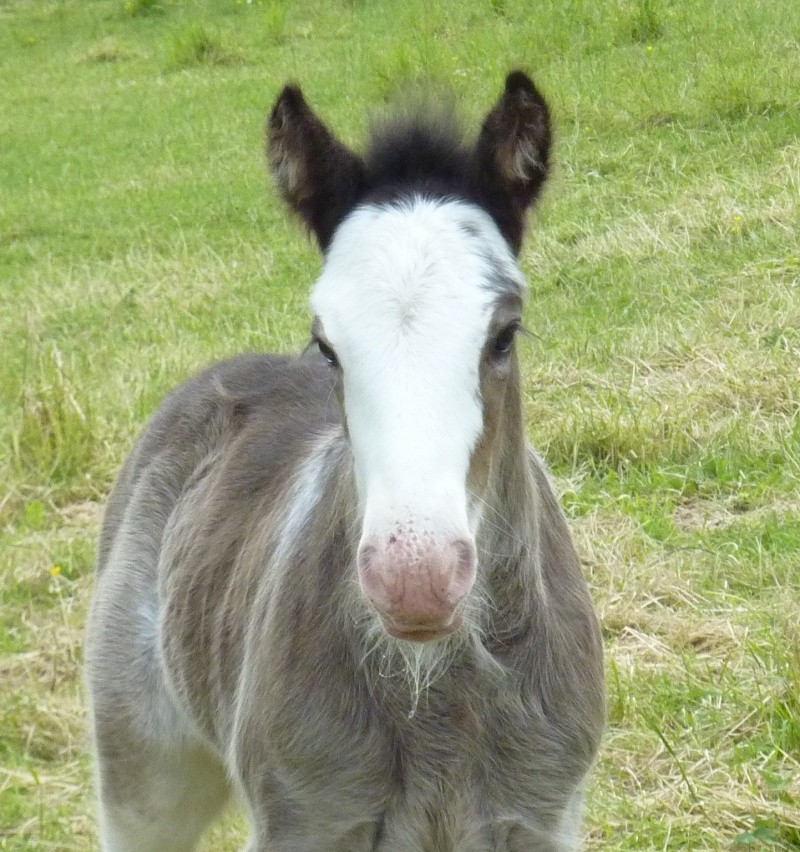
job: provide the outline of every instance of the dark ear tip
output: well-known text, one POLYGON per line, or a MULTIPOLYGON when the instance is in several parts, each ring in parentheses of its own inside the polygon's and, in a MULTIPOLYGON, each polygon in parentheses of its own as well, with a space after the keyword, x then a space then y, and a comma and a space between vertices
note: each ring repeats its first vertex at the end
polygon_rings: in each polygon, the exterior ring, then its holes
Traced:
POLYGON ((512 95, 516 94, 521 91, 529 94, 533 94, 537 91, 532 81, 526 73, 520 70, 514 70, 507 75, 505 83, 505 90, 507 94, 512 95))
POLYGON ((520 70, 516 70, 509 73, 506 78, 505 87, 505 93, 506 97, 514 98, 521 104, 535 104, 546 107, 546 103, 543 97, 529 76, 524 72, 520 70))
POLYGON ((287 84, 281 91, 276 100, 270 115, 269 124, 271 128, 278 129, 283 123, 287 115, 301 113, 308 110, 307 104, 301 89, 297 84, 287 84))

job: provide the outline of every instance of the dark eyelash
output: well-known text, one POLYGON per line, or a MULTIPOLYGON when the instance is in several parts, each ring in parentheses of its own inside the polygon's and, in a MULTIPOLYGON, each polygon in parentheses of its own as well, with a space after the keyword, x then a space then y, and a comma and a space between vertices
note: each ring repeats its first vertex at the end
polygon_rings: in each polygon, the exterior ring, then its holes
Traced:
POLYGON ((492 352, 495 357, 503 357, 510 353, 517 333, 522 329, 521 321, 514 321, 501 330, 495 337, 492 343, 492 352))
POLYGON ((317 346, 322 355, 331 367, 338 367, 339 363, 338 359, 333 349, 325 342, 318 338, 314 338, 313 341, 317 346))

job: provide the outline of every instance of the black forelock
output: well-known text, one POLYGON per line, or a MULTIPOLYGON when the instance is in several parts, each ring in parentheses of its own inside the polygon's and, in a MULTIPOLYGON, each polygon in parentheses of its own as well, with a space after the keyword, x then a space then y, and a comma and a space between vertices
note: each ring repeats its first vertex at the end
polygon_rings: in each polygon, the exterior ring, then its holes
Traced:
POLYGON ((465 140, 465 135, 458 117, 453 109, 440 103, 420 103, 373 126, 365 157, 365 190, 362 201, 383 203, 413 193, 435 198, 450 197, 473 201, 469 182, 472 148, 465 140))

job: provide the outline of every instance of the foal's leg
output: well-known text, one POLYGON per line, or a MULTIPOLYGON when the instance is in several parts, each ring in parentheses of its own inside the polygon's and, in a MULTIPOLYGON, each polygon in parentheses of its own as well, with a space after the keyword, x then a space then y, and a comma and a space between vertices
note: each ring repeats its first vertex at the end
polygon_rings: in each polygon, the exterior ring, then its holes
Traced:
POLYGON ((275 840, 266 833, 257 830, 244 852, 271 852, 275 849, 285 850, 285 852, 342 852, 371 852, 376 849, 378 826, 374 823, 365 823, 341 834, 320 830, 306 834, 280 838, 275 840))
POLYGON ((189 852, 195 848, 203 832, 222 809, 229 796, 229 788, 223 767, 201 744, 157 751, 146 748, 135 754, 121 754, 115 748, 103 750, 98 742, 100 793, 100 823, 103 852, 189 852))
POLYGON ((98 580, 87 645, 87 679, 92 699, 100 809, 100 824, 103 852, 187 852, 195 847, 203 831, 221 809, 229 795, 227 776, 220 760, 191 729, 168 695, 156 650, 157 606, 153 581, 135 556, 109 565, 98 580))
POLYGON ((561 848, 568 851, 580 849, 582 845, 581 841, 585 794, 584 784, 580 784, 571 797, 559 820, 557 835, 561 844, 561 848))
POLYGON ((227 801, 229 791, 224 772, 216 761, 207 754, 193 753, 147 755, 148 764, 141 762, 135 768, 128 763, 124 777, 119 774, 119 765, 112 767, 108 761, 100 763, 100 827, 104 852, 189 852, 195 848, 202 834, 227 801))

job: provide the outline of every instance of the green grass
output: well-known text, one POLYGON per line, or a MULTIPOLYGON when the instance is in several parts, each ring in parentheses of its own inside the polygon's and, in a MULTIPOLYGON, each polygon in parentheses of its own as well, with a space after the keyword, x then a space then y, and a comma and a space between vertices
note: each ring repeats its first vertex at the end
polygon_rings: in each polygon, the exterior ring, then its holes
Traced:
MULTIPOLYGON (((5 0, 0 12, 0 548, 0 850, 83 850, 97 848, 80 670, 82 639, 100 508, 133 437, 170 387, 210 360, 251 349, 297 351, 308 337, 307 293, 320 265, 312 245, 285 216, 264 171, 262 128, 267 111, 283 81, 300 80, 313 104, 349 142, 363 138, 370 111, 423 80, 452 89, 474 123, 489 106, 512 65, 530 69, 555 106, 557 168, 522 255, 532 290, 525 323, 536 333, 523 354, 529 433, 554 468, 603 623, 609 671, 610 728, 591 789, 586 821, 589 849, 800 849, 800 89, 800 11, 794 1, 701 3, 673 0, 574 2, 326 0, 312 4, 159 0, 5 0)), ((232 851, 243 843, 242 819, 234 815, 215 829, 206 848, 232 851)))

